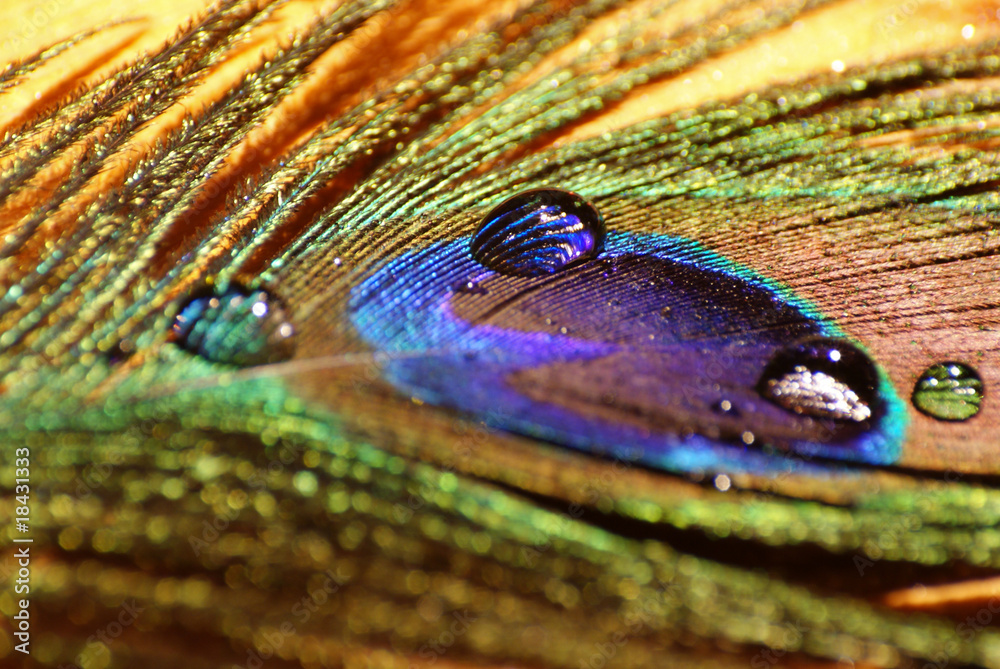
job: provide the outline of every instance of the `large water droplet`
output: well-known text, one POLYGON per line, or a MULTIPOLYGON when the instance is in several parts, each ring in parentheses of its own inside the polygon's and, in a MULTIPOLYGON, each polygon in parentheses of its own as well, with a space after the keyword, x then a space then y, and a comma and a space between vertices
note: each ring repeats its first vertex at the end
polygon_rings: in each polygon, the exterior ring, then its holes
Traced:
POLYGON ((235 285, 222 293, 197 296, 190 299, 179 312, 173 325, 173 331, 178 345, 213 362, 243 366, 259 365, 284 361, 290 358, 294 350, 293 338, 294 328, 282 303, 263 289, 252 290, 235 285))
POLYGON ((536 276, 554 273, 573 263, 596 256, 603 248, 606 232, 603 220, 595 208, 575 193, 556 189, 536 189, 523 192, 504 201, 488 213, 473 237, 470 246, 472 257, 484 267, 505 274, 523 276, 536 276))
POLYGON ((861 423, 871 418, 877 401, 878 374, 874 365, 867 355, 852 344, 836 339, 820 337, 805 340, 783 349, 768 363, 758 385, 759 393, 774 403, 796 413, 815 417, 861 423))
POLYGON ((974 369, 962 363, 954 362, 945 362, 932 365, 918 379, 913 393, 912 400, 917 409, 930 416, 941 420, 954 421, 961 421, 969 419, 978 413, 984 396, 982 380, 974 369))

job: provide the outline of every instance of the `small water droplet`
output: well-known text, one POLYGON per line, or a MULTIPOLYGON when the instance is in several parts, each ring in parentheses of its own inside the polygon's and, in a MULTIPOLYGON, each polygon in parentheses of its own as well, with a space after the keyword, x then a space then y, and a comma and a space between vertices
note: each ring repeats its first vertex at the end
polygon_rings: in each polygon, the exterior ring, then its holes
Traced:
POLYGON ((713 411, 720 414, 734 416, 739 416, 740 413, 736 406, 734 406, 730 400, 723 399, 712 405, 713 411))
POLYGON ((979 411, 984 394, 982 381, 977 372, 969 366, 958 362, 944 362, 931 365, 918 379, 912 396, 912 400, 916 408, 927 415, 944 421, 964 421, 976 415, 979 411))
POLYGON ((782 350, 768 363, 758 385, 759 392, 766 398, 785 409, 808 416, 861 423, 872 417, 874 404, 877 400, 878 375, 875 366, 865 353, 846 341, 821 337, 802 341, 782 350))
POLYGON ((594 257, 602 250, 606 232, 603 220, 595 208, 575 193, 557 189, 536 189, 522 192, 502 202, 485 216, 470 245, 471 256, 484 267, 505 274, 523 276, 537 276, 554 273, 575 262, 594 257))
POLYGON ((465 280, 453 286, 453 290, 458 293, 477 295, 484 295, 488 294, 488 290, 475 281, 471 280, 465 280))
POLYGON ((241 366, 247 366, 279 362, 289 359, 294 351, 293 338, 295 330, 282 303, 266 290, 252 290, 234 284, 222 294, 203 294, 190 298, 176 316, 173 326, 173 334, 178 345, 210 361, 241 366))

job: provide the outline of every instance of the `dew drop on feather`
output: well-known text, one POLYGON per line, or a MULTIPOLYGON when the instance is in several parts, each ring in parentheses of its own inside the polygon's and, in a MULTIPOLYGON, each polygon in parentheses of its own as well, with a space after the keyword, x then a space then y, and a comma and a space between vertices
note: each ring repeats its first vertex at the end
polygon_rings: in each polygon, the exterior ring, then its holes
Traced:
POLYGON ((210 361, 238 366, 250 366, 280 362, 288 359, 293 355, 295 329, 283 304, 267 290, 246 288, 237 284, 222 292, 197 295, 189 299, 177 314, 172 329, 177 345, 210 361))
POLYGON ((603 219, 595 208, 577 194, 557 189, 535 189, 522 192, 500 203, 486 215, 470 243, 471 256, 484 267, 506 275, 535 276, 555 273, 575 263, 598 256, 603 246, 606 233, 603 219))
POLYGON ((811 338, 780 350, 769 363, 760 380, 759 389, 763 396, 774 403, 796 413, 816 417, 861 423, 871 419, 873 412, 872 408, 877 399, 878 376, 875 366, 864 352, 847 342, 829 338, 811 338))
POLYGON ((945 421, 963 421, 973 417, 979 412, 984 396, 983 384, 979 375, 971 366, 958 362, 942 362, 933 365, 923 372, 916 384, 912 398, 914 406, 924 414, 945 421))

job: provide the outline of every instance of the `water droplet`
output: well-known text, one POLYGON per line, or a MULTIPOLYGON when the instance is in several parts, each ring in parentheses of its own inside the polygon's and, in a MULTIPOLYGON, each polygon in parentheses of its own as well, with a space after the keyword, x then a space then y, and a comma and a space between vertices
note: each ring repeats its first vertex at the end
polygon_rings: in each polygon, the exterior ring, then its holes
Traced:
POLYGON ((488 290, 479 285, 476 281, 470 280, 466 280, 458 283, 453 286, 454 292, 459 293, 475 295, 484 295, 488 294, 488 290))
POLYGON ((713 482, 716 488, 720 491, 725 492, 729 490, 731 486, 731 478, 724 474, 719 474, 714 478, 713 482))
POLYGON ((723 399, 713 404, 711 408, 717 413, 725 415, 738 416, 741 414, 735 405, 728 399, 723 399))
POLYGON ((952 421, 964 421, 977 414, 984 396, 982 380, 974 369, 962 363, 956 362, 944 362, 931 365, 918 379, 913 393, 912 400, 917 409, 930 416, 941 420, 952 421))
POLYGON ((234 285, 221 294, 203 294, 191 298, 178 313, 173 324, 173 331, 177 345, 210 361, 241 366, 248 366, 280 362, 290 358, 294 350, 293 337, 295 330, 283 305, 270 293, 261 289, 252 290, 234 285))
POLYGON ((594 257, 602 250, 606 233, 604 222, 597 210, 580 196, 570 192, 556 189, 536 189, 523 192, 504 201, 487 214, 472 239, 470 249, 473 258, 483 266, 503 274, 523 276, 537 276, 554 273, 573 263, 594 257))
POLYGON ((878 375, 875 366, 865 353, 848 342, 830 338, 821 337, 807 339, 782 350, 768 363, 758 385, 758 389, 764 397, 785 409, 808 416, 861 423, 870 419, 877 399, 878 375))

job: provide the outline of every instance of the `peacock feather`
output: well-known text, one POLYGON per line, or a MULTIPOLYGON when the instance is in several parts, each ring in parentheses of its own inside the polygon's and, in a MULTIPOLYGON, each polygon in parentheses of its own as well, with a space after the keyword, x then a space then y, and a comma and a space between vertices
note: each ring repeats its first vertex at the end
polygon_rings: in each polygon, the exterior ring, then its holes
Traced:
POLYGON ((348 0, 324 4, 221 0, 140 56, 129 46, 154 29, 132 15, 36 44, 0 73, 8 129, 0 142, 0 435, 4 456, 0 654, 9 665, 103 667, 746 667, 1000 667, 1000 489, 1000 414, 992 395, 1000 380, 1000 236, 997 16, 990 3, 660 0, 525 0, 503 3, 348 0))

